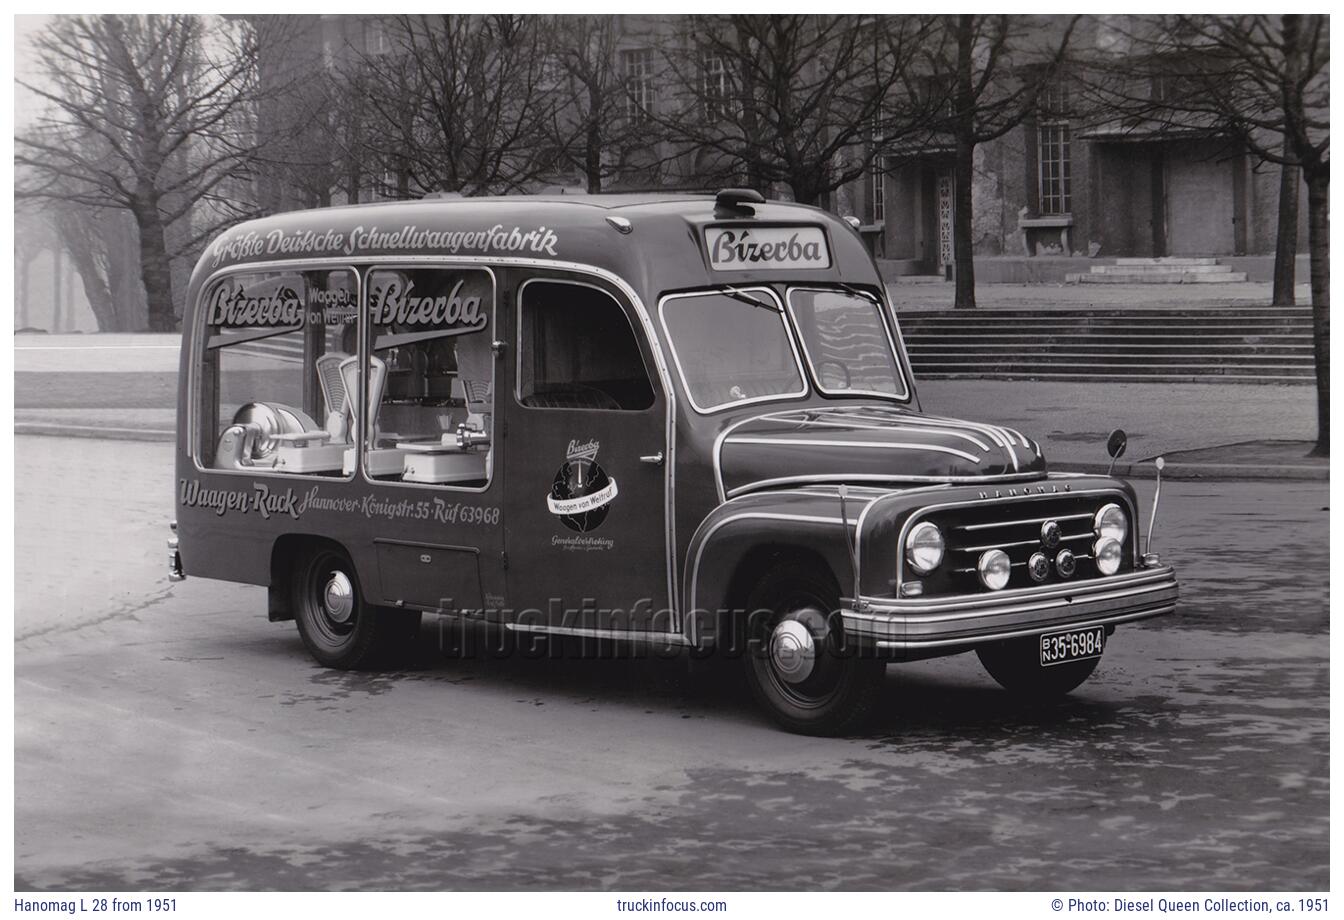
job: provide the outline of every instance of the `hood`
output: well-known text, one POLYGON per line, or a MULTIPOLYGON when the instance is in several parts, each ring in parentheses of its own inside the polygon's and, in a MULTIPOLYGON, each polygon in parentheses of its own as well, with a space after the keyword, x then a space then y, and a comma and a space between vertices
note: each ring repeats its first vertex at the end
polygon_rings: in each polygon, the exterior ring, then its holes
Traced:
POLYGON ((1039 445, 1013 429, 929 415, 892 406, 820 407, 772 413, 734 422, 721 434, 716 451, 716 467, 725 499, 759 488, 811 482, 852 483, 952 482, 965 483, 983 479, 1034 478, 1045 474, 1046 464, 1039 445))

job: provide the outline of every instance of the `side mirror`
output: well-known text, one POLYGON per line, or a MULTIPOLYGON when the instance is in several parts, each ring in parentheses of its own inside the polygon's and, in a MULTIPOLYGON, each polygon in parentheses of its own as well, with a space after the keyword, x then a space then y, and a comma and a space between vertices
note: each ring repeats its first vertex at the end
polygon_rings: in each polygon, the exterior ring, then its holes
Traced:
POLYGON ((1107 474, 1108 476, 1112 474, 1117 459, 1125 452, 1127 445, 1127 436, 1123 429, 1116 428, 1108 437, 1106 446, 1107 452, 1111 459, 1107 474))
POLYGON ((1106 449, 1108 454, 1113 460, 1118 458, 1124 454, 1127 446, 1127 435, 1123 429, 1115 429, 1110 434, 1107 440, 1106 449))

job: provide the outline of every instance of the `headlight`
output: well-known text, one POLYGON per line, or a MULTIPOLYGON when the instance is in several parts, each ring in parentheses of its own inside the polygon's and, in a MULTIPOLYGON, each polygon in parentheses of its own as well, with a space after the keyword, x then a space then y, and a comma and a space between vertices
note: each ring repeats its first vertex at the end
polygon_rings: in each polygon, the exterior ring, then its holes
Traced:
POLYGON ((991 590, 999 590, 1007 585, 1011 570, 1011 564, 1008 556, 1003 550, 993 549, 982 553, 977 564, 977 569, 981 583, 991 590))
POLYGON ((921 575, 928 574, 940 564, 944 556, 945 546, 944 539, 938 527, 931 522, 925 521, 916 525, 907 536, 905 550, 905 558, 915 572, 921 575))
POLYGON ((1104 506, 1095 513, 1094 520, 1094 533, 1100 539, 1111 539, 1123 545, 1127 535, 1128 525, 1125 516, 1119 505, 1112 503, 1104 506))
POLYGON ((1099 573, 1103 575, 1112 575, 1117 572, 1121 562, 1122 548, 1119 541, 1109 538, 1101 538, 1094 543, 1093 550, 1094 559, 1099 573))

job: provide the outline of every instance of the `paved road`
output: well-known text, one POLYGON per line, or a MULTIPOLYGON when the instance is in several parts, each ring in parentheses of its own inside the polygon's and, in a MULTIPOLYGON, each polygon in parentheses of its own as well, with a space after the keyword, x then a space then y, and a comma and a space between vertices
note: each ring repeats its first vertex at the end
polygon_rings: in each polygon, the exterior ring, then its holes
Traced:
POLYGON ((323 671, 308 661, 291 624, 268 624, 261 589, 193 580, 170 587, 163 577, 162 541, 173 494, 168 444, 17 438, 17 594, 15 688, 15 887, 29 889, 922 889, 1328 889, 1328 564, 1326 484, 1169 484, 1156 543, 1184 574, 1180 617, 1118 631, 1098 675, 1066 702, 1040 710, 1011 704, 968 657, 889 668, 882 716, 864 738, 798 739, 765 725, 730 678, 689 678, 677 662, 548 662, 444 658, 429 647, 407 671, 367 676, 323 671))

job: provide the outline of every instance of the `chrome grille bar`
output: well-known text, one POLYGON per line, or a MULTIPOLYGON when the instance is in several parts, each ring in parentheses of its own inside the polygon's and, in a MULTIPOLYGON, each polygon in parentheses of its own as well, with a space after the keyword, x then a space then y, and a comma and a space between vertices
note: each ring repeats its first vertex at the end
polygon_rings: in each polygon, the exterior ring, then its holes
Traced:
MULTIPOLYGON (((955 552, 981 552, 993 549, 1001 549, 1006 550, 1012 548, 1026 546, 1041 546, 1041 539, 1037 539, 969 547, 948 547, 955 552)), ((1061 537, 1061 542, 1074 541, 1088 539, 1094 539, 1095 533, 1085 533, 1061 537)))
POLYGON ((1009 521, 972 524, 954 525, 949 529, 954 530, 975 531, 993 528, 998 528, 1036 524, 1041 524, 1051 520, 1059 522, 1074 520, 1093 519, 1095 511, 1076 514, 1066 515, 1047 515, 1035 518, 1009 521))

